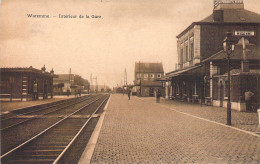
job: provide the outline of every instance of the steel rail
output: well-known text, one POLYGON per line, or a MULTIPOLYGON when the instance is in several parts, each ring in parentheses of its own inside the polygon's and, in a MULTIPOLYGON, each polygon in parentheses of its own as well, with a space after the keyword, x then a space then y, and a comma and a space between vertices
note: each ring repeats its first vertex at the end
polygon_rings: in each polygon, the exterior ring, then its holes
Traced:
POLYGON ((78 132, 66 147, 56 159, 53 163, 53 164, 57 164, 58 162, 65 153, 70 147, 77 138, 81 133, 86 126, 92 118, 94 115, 100 108, 104 103, 110 96, 103 101, 102 102, 97 108, 91 115, 84 124, 78 132))
POLYGON ((61 110, 70 106, 72 106, 78 103, 81 103, 82 102, 90 99, 94 97, 92 97, 88 99, 85 99, 75 102, 72 104, 70 104, 64 107, 59 108, 53 111, 48 112, 40 115, 29 118, 16 124, 11 125, 7 127, 0 129, 0 131, 3 131, 13 127, 17 126, 21 124, 37 118, 40 118, 45 115, 55 112, 59 110, 61 110))
POLYGON ((83 109, 92 104, 98 100, 102 98, 102 97, 93 101, 88 104, 87 104, 76 111, 75 111, 69 115, 60 120, 44 130, 28 140, 19 145, 6 153, 1 156, 0 155, 0 159, 2 159, 16 150, 22 147, 23 146, 24 146, 37 138, 45 133, 49 130, 51 129, 60 123, 67 119, 71 116, 78 112, 79 111, 83 109))
MULTIPOLYGON (((37 110, 27 112, 15 115, 15 116, 4 119, 1 119, 1 121, 3 121, 15 118, 18 116, 32 113, 37 112, 39 111, 48 109, 62 104, 68 103, 72 101, 76 100, 78 99, 74 98, 73 99, 65 100, 64 102, 60 102, 63 101, 63 100, 56 102, 52 105, 48 107, 44 107, 37 110)), ((83 97, 82 95, 82 99, 86 96, 83 97)), ((25 109, 27 108, 23 108, 21 109, 25 109)), ((35 107, 37 106, 36 104, 35 107)), ((41 103, 40 105, 42 105, 41 103)))

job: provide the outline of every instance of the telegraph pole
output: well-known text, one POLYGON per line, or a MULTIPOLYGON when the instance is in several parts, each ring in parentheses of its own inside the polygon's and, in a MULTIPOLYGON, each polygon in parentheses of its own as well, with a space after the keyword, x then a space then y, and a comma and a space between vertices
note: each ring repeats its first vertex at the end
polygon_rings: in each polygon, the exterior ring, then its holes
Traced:
POLYGON ((124 85, 127 86, 127 72, 125 67, 124 80, 124 85))

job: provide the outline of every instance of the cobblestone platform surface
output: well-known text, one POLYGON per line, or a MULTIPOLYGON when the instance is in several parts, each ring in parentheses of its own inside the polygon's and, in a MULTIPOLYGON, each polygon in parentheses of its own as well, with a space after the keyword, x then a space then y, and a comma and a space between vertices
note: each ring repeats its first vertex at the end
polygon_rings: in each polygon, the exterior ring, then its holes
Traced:
MULTIPOLYGON (((154 99, 150 99, 133 97, 129 101, 126 95, 112 95, 94 152, 90 163, 260 163, 260 138, 250 134, 214 123, 192 117, 169 109, 172 104, 168 104, 164 102, 156 104, 154 99)), ((179 106, 174 106, 175 110, 179 106)))
MULTIPOLYGON (((206 106, 206 105, 195 104, 173 100, 166 99, 162 98, 160 104, 168 107, 172 108, 181 112, 187 113, 192 115, 197 116, 214 121, 221 123, 226 124, 227 120, 227 109, 223 107, 206 106)), ((250 131, 256 133, 260 133, 260 126, 258 126, 258 116, 256 112, 241 112, 234 110, 232 110, 232 119, 231 117, 232 126, 248 131, 250 131)), ((146 101, 153 102, 155 98, 141 98, 146 101)))

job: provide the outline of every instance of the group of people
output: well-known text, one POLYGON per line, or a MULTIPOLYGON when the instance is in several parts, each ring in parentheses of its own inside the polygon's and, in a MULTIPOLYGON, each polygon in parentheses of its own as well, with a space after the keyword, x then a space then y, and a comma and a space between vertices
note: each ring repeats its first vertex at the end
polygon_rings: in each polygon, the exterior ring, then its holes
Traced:
POLYGON ((81 90, 75 90, 75 97, 80 97, 81 95, 81 90))
MULTIPOLYGON (((74 95, 75 93, 75 97, 80 97, 81 95, 81 90, 75 90, 74 95)), ((69 90, 67 90, 67 95, 69 98, 70 93, 71 94, 69 90)))

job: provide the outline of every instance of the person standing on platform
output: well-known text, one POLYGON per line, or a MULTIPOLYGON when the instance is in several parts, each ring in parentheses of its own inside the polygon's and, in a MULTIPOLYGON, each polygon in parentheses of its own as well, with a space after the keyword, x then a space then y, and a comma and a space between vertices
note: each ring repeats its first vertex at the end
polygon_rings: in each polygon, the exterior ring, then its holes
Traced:
POLYGON ((251 110, 252 99, 254 95, 254 93, 247 89, 245 93, 245 98, 246 106, 246 110, 249 111, 251 110))
POLYGON ((37 99, 37 95, 38 89, 37 83, 38 82, 34 81, 33 88, 33 100, 36 100, 37 99))
POLYGON ((75 97, 77 97, 77 90, 75 88, 75 97))
POLYGON ((156 103, 160 103, 160 99, 161 95, 159 88, 156 95, 156 103))
POLYGON ((69 98, 69 89, 67 89, 67 95, 69 98))
POLYGON ((128 95, 129 101, 130 99, 131 93, 131 89, 129 87, 128 95))

